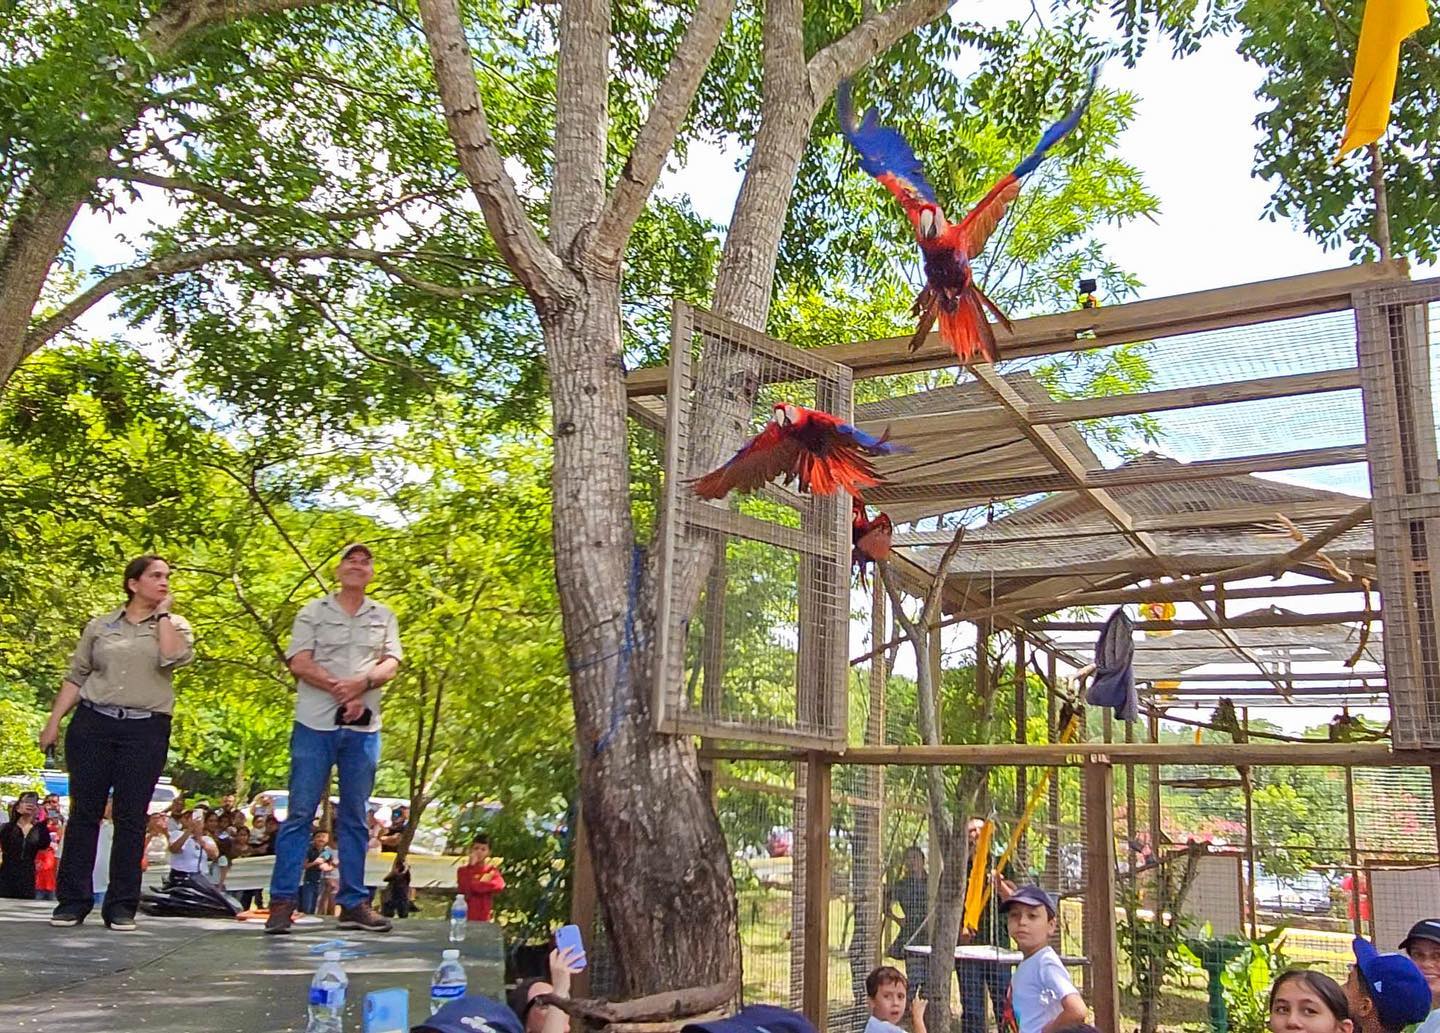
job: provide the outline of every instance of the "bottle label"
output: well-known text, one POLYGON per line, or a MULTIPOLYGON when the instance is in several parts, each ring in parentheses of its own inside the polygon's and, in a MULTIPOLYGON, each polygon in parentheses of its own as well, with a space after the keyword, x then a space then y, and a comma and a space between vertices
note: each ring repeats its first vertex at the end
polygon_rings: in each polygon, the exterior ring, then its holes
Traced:
POLYGON ((431 998, 448 1000, 457 999, 465 995, 466 989, 466 984, 433 984, 431 988, 431 998))
POLYGON ((343 1008, 345 997, 345 989, 341 987, 325 987, 311 986, 309 993, 309 1004, 313 1006, 335 1008, 343 1008))

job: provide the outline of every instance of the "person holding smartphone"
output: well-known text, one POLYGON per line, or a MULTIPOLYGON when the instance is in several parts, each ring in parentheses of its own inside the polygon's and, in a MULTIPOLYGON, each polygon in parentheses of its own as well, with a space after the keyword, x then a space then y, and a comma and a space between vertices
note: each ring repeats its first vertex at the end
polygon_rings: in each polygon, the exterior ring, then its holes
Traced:
POLYGON ((365 595, 375 575, 371 549, 357 542, 342 549, 336 573, 339 591, 306 604, 295 617, 287 660, 297 680, 296 714, 292 732, 288 812, 275 837, 270 913, 264 931, 271 934, 289 933, 296 909, 302 869, 312 821, 328 785, 332 768, 338 772, 339 804, 334 815, 341 881, 336 900, 341 909, 339 928, 382 932, 391 929, 392 922, 373 910, 363 878, 368 841, 367 808, 380 755, 380 688, 396 675, 402 655, 397 618, 389 608, 365 595))

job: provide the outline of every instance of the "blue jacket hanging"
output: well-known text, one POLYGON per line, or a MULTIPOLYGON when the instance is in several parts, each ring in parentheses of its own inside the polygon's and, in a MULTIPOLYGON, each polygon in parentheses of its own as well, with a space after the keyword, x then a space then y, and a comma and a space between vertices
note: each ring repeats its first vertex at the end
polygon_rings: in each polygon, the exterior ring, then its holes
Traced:
POLYGON ((1113 707, 1117 719, 1124 721, 1136 720, 1139 716, 1138 696, 1135 686, 1133 671, 1133 624, 1123 606, 1114 610, 1106 622, 1097 641, 1094 655, 1095 671, 1086 694, 1087 702, 1095 705, 1113 707))

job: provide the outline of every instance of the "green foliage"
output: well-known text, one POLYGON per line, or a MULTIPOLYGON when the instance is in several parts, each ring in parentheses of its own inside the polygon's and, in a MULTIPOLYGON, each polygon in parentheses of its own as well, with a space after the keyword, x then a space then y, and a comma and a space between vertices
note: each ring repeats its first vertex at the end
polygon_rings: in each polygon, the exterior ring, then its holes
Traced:
POLYGON ((16 700, 0 698, 0 775, 36 776, 44 765, 44 757, 37 744, 37 737, 45 719, 44 713, 37 708, 16 700))
POLYGON ((1275 979, 1289 966, 1283 950, 1284 928, 1276 928, 1254 940, 1245 942, 1238 955, 1227 964, 1220 978, 1229 1019, 1229 1030, 1233 1033, 1264 1033, 1269 1028, 1268 996, 1275 979))

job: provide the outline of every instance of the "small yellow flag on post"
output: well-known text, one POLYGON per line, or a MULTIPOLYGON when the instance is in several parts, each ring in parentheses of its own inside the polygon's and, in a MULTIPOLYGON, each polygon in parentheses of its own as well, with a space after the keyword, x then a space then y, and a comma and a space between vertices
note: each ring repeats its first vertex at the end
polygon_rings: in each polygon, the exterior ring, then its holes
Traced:
POLYGON ((1429 22, 1425 0, 1367 0, 1357 50, 1344 134, 1336 162, 1350 151, 1377 141, 1385 133, 1394 96, 1400 50, 1403 40, 1429 22))

